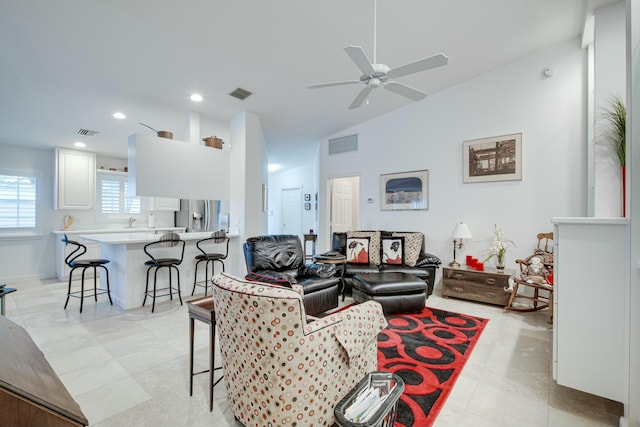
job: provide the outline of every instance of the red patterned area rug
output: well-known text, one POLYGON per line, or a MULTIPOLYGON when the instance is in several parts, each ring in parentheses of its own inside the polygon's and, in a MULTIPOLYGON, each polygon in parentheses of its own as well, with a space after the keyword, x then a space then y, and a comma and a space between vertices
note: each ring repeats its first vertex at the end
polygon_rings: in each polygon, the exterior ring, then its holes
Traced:
POLYGON ((405 389, 398 403, 398 415, 394 427, 428 427, 432 425, 476 343, 488 320, 467 315, 426 307, 421 313, 392 315, 386 316, 389 326, 378 335, 378 361, 380 370, 395 373, 405 381, 405 389))

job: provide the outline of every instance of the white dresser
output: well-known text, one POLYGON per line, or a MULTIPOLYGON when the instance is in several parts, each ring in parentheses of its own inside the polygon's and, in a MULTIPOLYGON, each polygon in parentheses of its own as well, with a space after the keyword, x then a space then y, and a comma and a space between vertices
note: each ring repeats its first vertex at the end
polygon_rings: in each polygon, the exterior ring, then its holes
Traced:
POLYGON ((627 280, 629 262, 626 258, 628 243, 628 221, 622 218, 551 218, 554 225, 554 283, 553 356, 553 377, 558 384, 624 403, 626 399, 628 386, 628 345, 625 319, 628 315, 627 280))

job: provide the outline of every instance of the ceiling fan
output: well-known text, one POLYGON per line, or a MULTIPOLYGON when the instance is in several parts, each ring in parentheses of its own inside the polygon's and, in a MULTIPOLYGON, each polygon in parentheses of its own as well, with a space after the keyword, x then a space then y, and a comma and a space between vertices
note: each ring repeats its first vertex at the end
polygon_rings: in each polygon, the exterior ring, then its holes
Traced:
POLYGON ((426 93, 394 80, 396 78, 423 71, 433 68, 446 65, 449 58, 443 54, 439 54, 400 66, 392 69, 386 65, 377 63, 376 58, 376 34, 377 0, 374 0, 374 19, 373 62, 370 61, 360 46, 345 46, 344 50, 363 73, 358 79, 307 85, 306 89, 312 89, 361 83, 366 86, 356 97, 348 109, 354 109, 360 107, 372 90, 381 86, 385 89, 408 98, 414 101, 420 101, 426 97, 426 93))

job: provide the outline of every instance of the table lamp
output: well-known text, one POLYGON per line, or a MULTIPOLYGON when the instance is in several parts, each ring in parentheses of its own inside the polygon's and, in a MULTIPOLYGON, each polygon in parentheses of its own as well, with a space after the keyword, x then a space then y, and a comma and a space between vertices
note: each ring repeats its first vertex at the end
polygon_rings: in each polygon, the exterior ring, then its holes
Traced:
POLYGON ((452 234, 453 244, 453 261, 448 266, 455 268, 460 268, 460 263, 457 262, 456 257, 456 249, 461 249, 463 245, 463 238, 469 239, 473 237, 467 225, 461 222, 455 226, 452 234))

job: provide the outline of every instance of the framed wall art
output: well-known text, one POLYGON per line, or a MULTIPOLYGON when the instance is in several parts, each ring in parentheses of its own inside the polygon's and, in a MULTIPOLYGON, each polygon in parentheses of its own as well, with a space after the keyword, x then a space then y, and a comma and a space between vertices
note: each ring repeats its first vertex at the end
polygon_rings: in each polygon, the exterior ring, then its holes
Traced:
POLYGON ((463 182, 468 183, 498 181, 522 180, 522 133, 512 134, 473 140, 463 142, 463 182))
POLYGON ((428 170, 420 170, 407 172, 386 174, 381 174, 380 190, 381 188, 381 210, 424 210, 428 209, 428 170))

